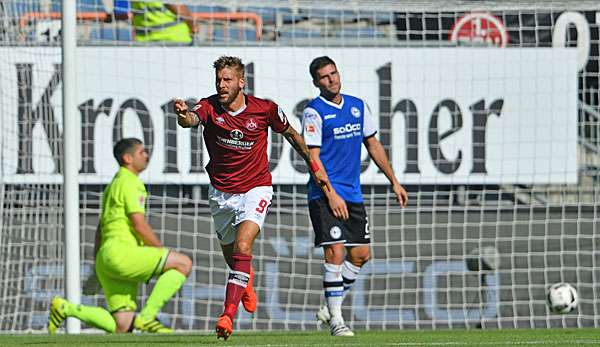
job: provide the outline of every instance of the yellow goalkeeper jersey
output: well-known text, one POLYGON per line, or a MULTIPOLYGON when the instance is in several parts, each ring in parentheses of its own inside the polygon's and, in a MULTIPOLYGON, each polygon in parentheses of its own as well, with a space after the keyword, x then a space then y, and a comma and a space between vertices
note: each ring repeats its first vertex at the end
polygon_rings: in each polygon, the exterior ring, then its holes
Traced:
POLYGON ((139 177, 124 167, 121 167, 104 191, 102 201, 101 222, 102 244, 110 240, 118 240, 127 244, 136 245, 143 245, 143 242, 135 231, 128 216, 133 213, 145 213, 145 204, 147 196, 147 192, 143 183, 139 177))

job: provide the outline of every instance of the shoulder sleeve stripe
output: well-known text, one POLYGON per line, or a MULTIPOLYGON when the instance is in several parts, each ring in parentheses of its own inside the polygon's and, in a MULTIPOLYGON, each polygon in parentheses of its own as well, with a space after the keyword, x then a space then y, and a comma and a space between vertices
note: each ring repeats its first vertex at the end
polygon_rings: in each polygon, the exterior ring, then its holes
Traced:
POLYGON ((363 138, 365 139, 375 136, 377 133, 377 131, 374 131, 372 134, 364 136, 363 138))

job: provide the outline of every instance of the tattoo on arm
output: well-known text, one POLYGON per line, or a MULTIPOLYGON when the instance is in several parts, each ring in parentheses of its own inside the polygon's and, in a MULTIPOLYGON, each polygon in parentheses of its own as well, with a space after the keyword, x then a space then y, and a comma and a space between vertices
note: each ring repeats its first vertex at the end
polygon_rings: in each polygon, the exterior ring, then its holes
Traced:
POLYGON ((193 112, 187 111, 187 113, 185 113, 185 117, 178 116, 178 117, 177 121, 179 125, 185 128, 193 127, 197 126, 200 122, 198 115, 197 115, 193 112))
POLYGON ((287 130, 283 134, 283 135, 296 151, 296 152, 300 154, 307 163, 310 162, 310 153, 308 148, 302 137, 297 132, 292 126, 289 126, 287 130))
POLYGON ((197 126, 200 122, 200 120, 198 116, 193 112, 188 111, 188 117, 190 117, 190 126, 193 127, 197 126))

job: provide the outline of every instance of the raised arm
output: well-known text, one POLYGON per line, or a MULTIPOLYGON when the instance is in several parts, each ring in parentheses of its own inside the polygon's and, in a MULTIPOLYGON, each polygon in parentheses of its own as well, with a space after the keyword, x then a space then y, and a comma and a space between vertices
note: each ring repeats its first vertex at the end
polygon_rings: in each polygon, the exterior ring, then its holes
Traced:
POLYGON ((396 178, 384 149, 380 142, 373 136, 364 139, 363 142, 370 156, 388 179, 397 198, 398 203, 403 207, 407 206, 408 198, 406 190, 400 184, 396 178))
POLYGON ((199 117, 194 113, 189 111, 186 103, 184 100, 177 98, 174 102, 174 111, 178 116, 177 120, 179 125, 184 128, 194 127, 199 125, 200 121, 199 117))
POLYGON ((307 164, 317 184, 319 184, 325 193, 326 194, 334 189, 332 188, 326 173, 318 157, 311 156, 311 154, 302 136, 290 125, 282 134, 292 146, 296 152, 300 154, 307 164))

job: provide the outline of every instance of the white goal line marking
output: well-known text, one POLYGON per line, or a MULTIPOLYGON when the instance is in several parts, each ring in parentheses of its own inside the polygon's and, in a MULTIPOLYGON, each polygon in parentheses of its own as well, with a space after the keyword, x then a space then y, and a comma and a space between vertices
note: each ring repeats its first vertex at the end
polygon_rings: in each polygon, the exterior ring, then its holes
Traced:
MULTIPOLYGON (((389 343, 377 344, 380 346, 484 346, 488 345, 492 346, 504 345, 508 346, 521 345, 562 345, 566 344, 579 345, 600 345, 600 340, 562 340, 554 342, 545 340, 541 340, 537 341, 516 341, 494 342, 471 342, 473 343, 465 342, 411 342, 389 343)), ((314 347, 314 344, 268 344, 264 345, 251 345, 255 347, 299 347, 303 346, 310 347, 314 347)), ((339 343, 327 343, 328 346, 364 346, 364 343, 357 342, 355 343, 341 342, 339 343)))

